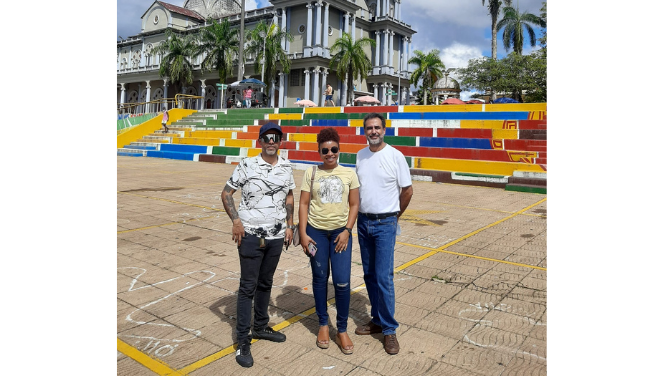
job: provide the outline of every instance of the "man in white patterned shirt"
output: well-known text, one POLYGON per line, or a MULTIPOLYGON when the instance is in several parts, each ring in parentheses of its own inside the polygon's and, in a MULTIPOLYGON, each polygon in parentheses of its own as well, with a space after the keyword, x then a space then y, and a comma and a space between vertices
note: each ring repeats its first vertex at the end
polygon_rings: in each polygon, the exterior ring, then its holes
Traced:
POLYGON ((232 239, 237 242, 240 261, 241 276, 237 304, 237 344, 236 360, 242 367, 252 367, 253 359, 250 349, 251 338, 282 342, 286 341, 286 336, 269 327, 268 307, 274 274, 279 261, 283 245, 292 241, 294 231, 288 227, 293 227, 293 190, 295 185, 290 162, 277 154, 282 138, 282 128, 273 122, 269 122, 260 128, 258 141, 263 150, 260 155, 243 159, 236 168, 225 186, 221 196, 224 207, 233 222, 232 239), (232 195, 241 187, 242 193, 239 212, 235 207, 232 195), (248 335, 251 328, 251 307, 254 303, 254 321, 252 335, 248 335))

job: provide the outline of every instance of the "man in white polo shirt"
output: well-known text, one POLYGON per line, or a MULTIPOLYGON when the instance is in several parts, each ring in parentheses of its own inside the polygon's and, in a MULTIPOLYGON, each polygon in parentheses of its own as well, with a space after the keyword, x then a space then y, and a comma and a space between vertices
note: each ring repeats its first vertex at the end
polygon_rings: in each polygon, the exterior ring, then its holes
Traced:
POLYGON ((360 205, 357 223, 357 230, 365 282, 371 306, 371 319, 367 324, 359 326, 354 332, 358 335, 367 335, 381 332, 384 336, 384 348, 387 353, 393 355, 398 353, 400 348, 396 336, 397 322, 394 317, 395 311, 395 296, 393 279, 394 259, 394 251, 398 221, 410 202, 413 192, 409 168, 406 159, 401 152, 384 142, 386 127, 385 118, 379 113, 369 113, 364 119, 364 130, 369 146, 358 152, 356 160, 356 169, 360 184, 360 205))

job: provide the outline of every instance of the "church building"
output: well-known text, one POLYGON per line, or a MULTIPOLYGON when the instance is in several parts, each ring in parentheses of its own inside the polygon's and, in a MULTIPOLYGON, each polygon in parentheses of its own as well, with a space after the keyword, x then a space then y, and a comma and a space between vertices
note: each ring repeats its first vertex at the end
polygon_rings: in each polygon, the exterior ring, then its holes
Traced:
MULTIPOLYGON (((344 107, 347 91, 354 91, 354 96, 372 95, 385 105, 397 103, 406 104, 410 102, 408 61, 412 54, 412 36, 416 33, 401 17, 402 0, 269 0, 272 6, 258 9, 245 10, 245 29, 252 29, 261 21, 276 24, 294 36, 293 43, 285 39, 283 47, 291 62, 290 73, 277 72, 267 93, 271 95, 268 101, 268 107, 293 107, 297 99, 308 99, 323 107, 325 102, 324 90, 328 82, 333 87, 335 105, 344 107), (329 67, 331 56, 330 48, 343 32, 351 33, 353 40, 366 37, 375 40, 375 47, 366 47, 366 53, 372 65, 372 70, 364 80, 354 79, 352 90, 329 67), (402 94, 398 100, 398 90, 402 94)), ((241 11, 238 0, 185 0, 182 7, 155 0, 148 9, 143 10, 140 33, 117 42, 117 103, 142 103, 167 98, 173 98, 176 94, 168 79, 159 76, 161 56, 152 53, 152 49, 165 39, 165 30, 171 29, 181 34, 197 33, 211 19, 228 21, 233 28, 240 29, 241 11)), ((192 103, 191 108, 201 109, 220 108, 222 95, 216 83, 231 83, 237 81, 237 67, 233 72, 233 76, 221 81, 216 71, 201 73, 199 56, 193 63, 193 83, 179 91, 184 94, 204 96, 203 101, 192 103)), ((244 78, 261 78, 253 69, 253 57, 248 56, 245 62, 244 78)))

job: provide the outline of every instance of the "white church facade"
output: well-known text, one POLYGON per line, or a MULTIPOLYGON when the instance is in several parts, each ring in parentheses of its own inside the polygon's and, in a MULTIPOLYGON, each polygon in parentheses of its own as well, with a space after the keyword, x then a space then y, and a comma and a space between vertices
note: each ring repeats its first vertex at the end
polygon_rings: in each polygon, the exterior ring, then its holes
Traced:
MULTIPOLYGON (((275 23, 293 35, 294 41, 284 40, 284 49, 291 61, 290 73, 277 72, 269 90, 268 107, 293 107, 296 99, 310 99, 320 106, 325 103, 324 89, 327 83, 333 85, 335 105, 344 105, 347 91, 354 90, 355 96, 372 95, 386 105, 398 102, 398 90, 401 94, 400 104, 409 104, 410 73, 407 62, 412 55, 412 37, 416 32, 401 19, 403 0, 269 0, 273 6, 245 11, 245 29, 252 29, 259 22, 275 23), (331 56, 330 48, 343 32, 351 33, 353 39, 368 38, 375 40, 375 47, 365 48, 373 69, 363 81, 355 77, 353 89, 347 89, 347 84, 328 68, 331 56)), ((161 56, 151 54, 152 49, 165 39, 165 30, 169 28, 180 33, 196 33, 210 19, 226 19, 239 31, 242 9, 232 0, 186 0, 182 7, 155 0, 142 16, 141 32, 117 42, 117 103, 140 103, 171 98, 176 95, 168 80, 159 76, 161 56)), ((231 77, 221 81, 216 71, 200 73, 200 57, 193 62, 193 83, 179 91, 184 94, 203 96, 203 100, 192 105, 196 109, 217 108, 223 103, 216 83, 231 83, 237 80, 237 67, 231 77)), ((246 57, 244 78, 260 78, 260 74, 253 72, 253 57, 246 57)))

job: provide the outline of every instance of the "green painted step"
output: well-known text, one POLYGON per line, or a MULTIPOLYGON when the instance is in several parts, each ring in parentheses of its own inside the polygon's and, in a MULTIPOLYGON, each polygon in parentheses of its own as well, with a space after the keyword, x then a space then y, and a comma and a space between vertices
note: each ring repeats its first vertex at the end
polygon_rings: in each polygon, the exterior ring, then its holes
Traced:
POLYGON ((303 113, 303 108, 279 108, 278 113, 303 113))
POLYGON ((238 147, 226 147, 214 146, 212 150, 212 154, 221 155, 237 155, 237 157, 240 153, 240 148, 238 147))
POLYGON ((480 174, 472 173, 467 173, 455 172, 456 175, 472 177, 478 177, 497 178, 506 178, 505 176, 495 175, 480 174))
POLYGON ((523 185, 507 184, 505 188, 506 191, 514 191, 530 193, 545 194, 547 194, 547 189, 543 187, 529 186, 523 185))
POLYGON ((416 146, 416 137, 406 136, 384 136, 384 141, 389 144, 391 145, 404 146, 416 146))
POLYGON ((211 126, 232 125, 250 125, 254 124, 254 119, 238 119, 222 120, 218 119, 220 120, 207 120, 206 122, 206 126, 211 126))

